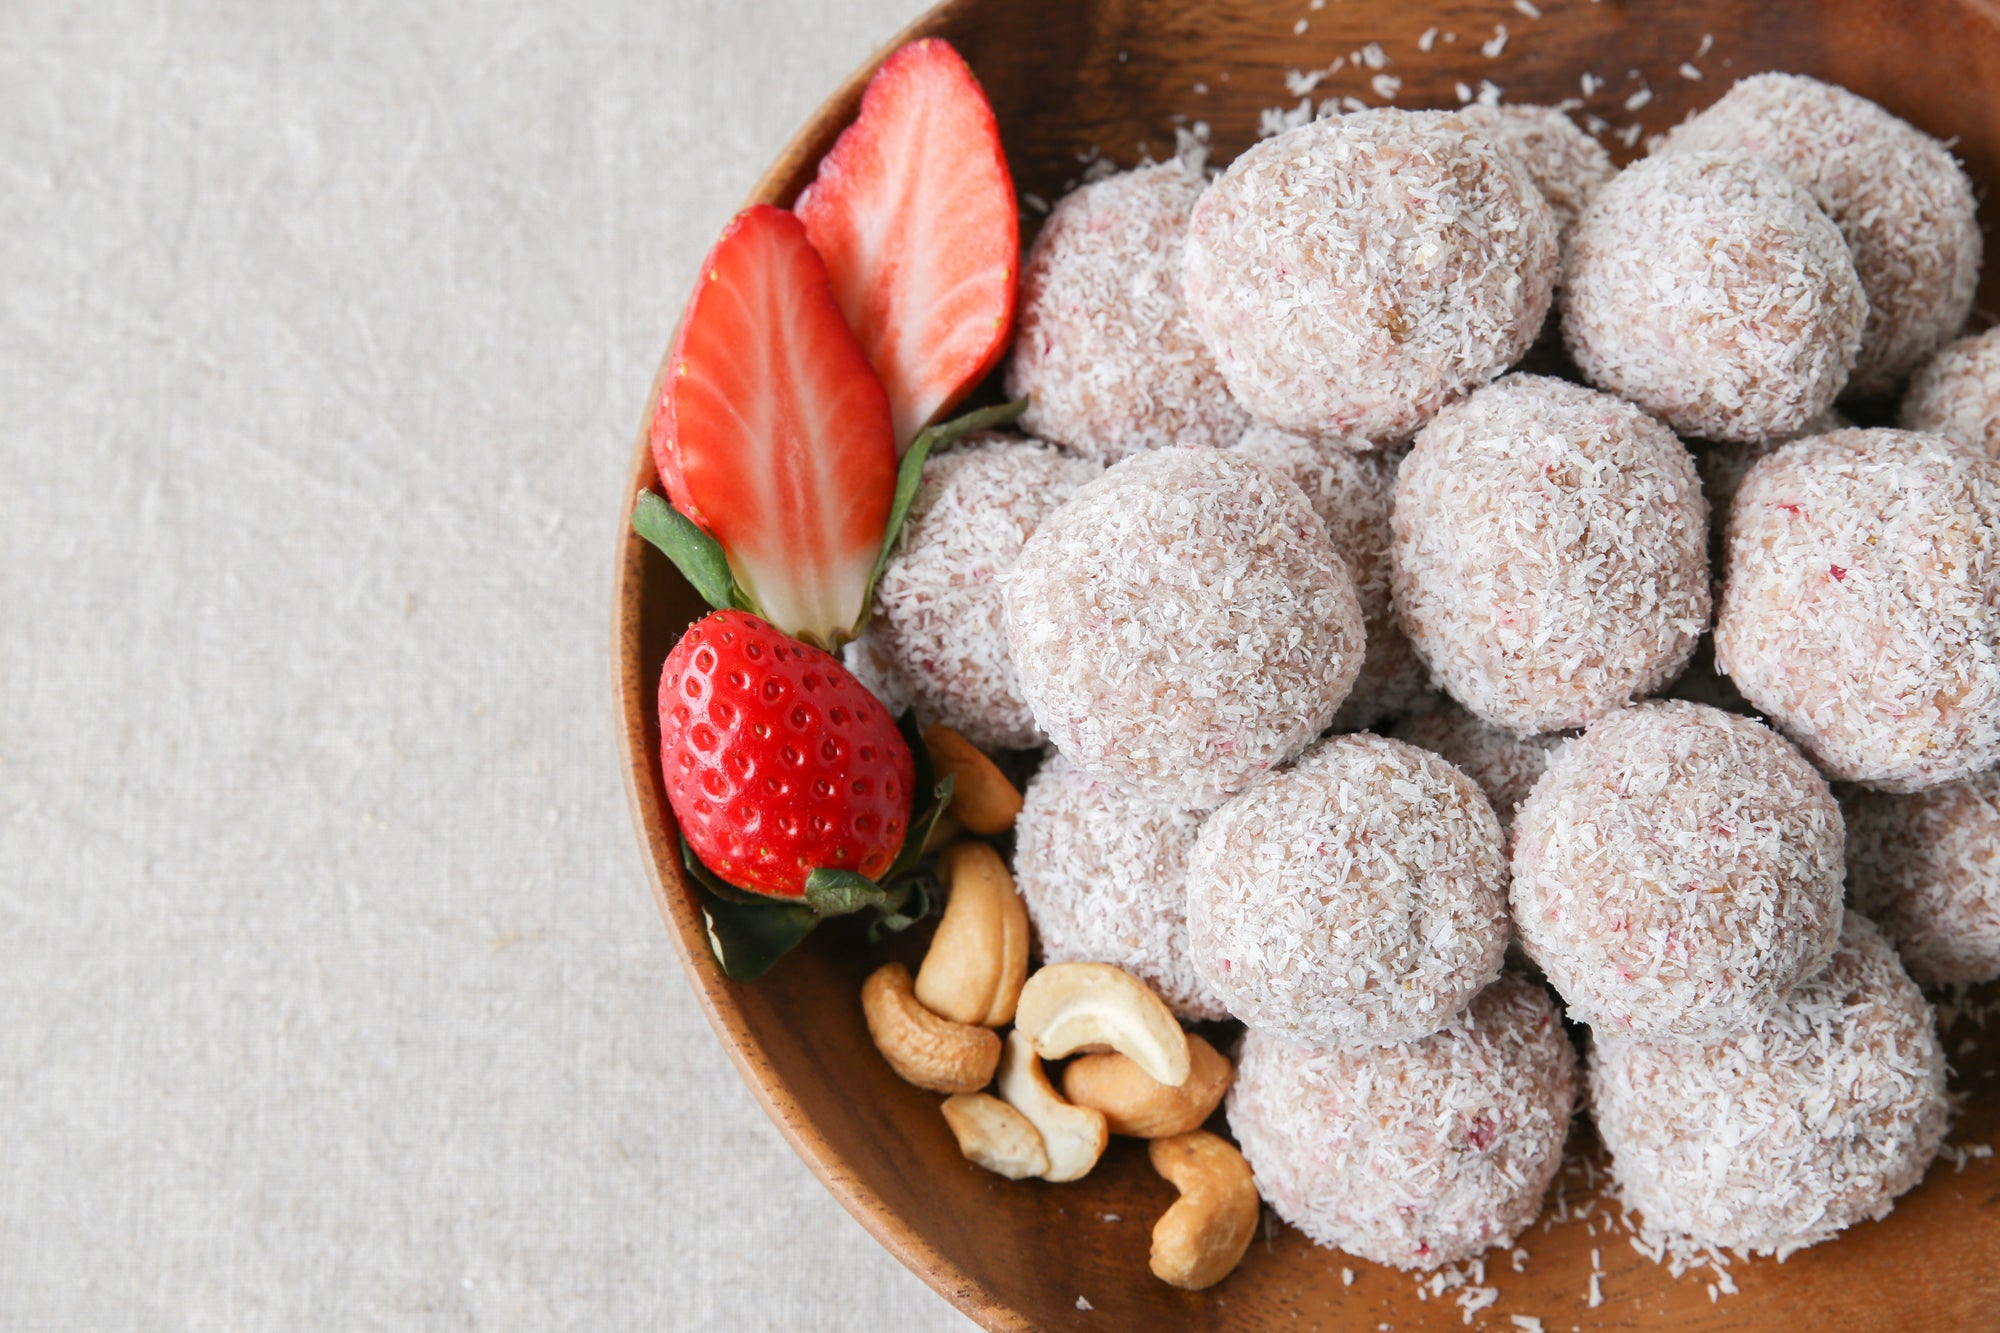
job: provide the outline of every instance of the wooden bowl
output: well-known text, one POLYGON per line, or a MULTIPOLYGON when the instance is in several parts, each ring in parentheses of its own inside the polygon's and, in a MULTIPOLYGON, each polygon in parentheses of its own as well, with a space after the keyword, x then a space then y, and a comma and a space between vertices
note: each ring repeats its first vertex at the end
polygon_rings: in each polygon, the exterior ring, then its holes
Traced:
MULTIPOLYGON (((1504 2, 1180 0, 954 0, 932 11, 883 50, 919 34, 951 39, 983 81, 997 111, 1018 190, 1054 201, 1096 152, 1123 165, 1173 152, 1175 123, 1207 122, 1222 162, 1256 140, 1262 108, 1298 105, 1284 75, 1349 61, 1312 92, 1379 103, 1374 76, 1400 78, 1400 106, 1456 106, 1455 84, 1493 80, 1511 101, 1552 103, 1575 97, 1615 127, 1607 142, 1622 159, 1634 155, 1613 136, 1625 125, 1656 133, 1719 95, 1735 77, 1772 68, 1814 74, 1854 89, 1955 145, 1985 192, 2000 182, 2000 7, 1991 0, 1693 0, 1667 8, 1609 0, 1539 0, 1542 18, 1504 2), (1374 41, 1392 61, 1377 71, 1352 55, 1374 41), (1417 44, 1429 28, 1440 30, 1428 55, 1417 44), (1585 97, 1586 71, 1605 81, 1585 97)), ((1092 1176, 1070 1185, 1004 1181, 962 1161, 938 1111, 939 1098, 899 1082, 871 1048, 857 1002, 862 978, 886 956, 915 962, 924 941, 907 938, 871 951, 852 928, 827 927, 755 985, 728 982, 711 959, 660 781, 654 689, 665 651, 703 607, 668 564, 628 532, 621 539, 615 598, 616 685, 629 797, 669 936, 715 1029, 765 1110, 832 1193, 884 1246, 964 1311, 991 1329, 1463 1329, 1455 1292, 1419 1301, 1414 1278, 1318 1248, 1273 1219, 1236 1274, 1205 1294, 1172 1290, 1148 1274, 1149 1229, 1174 1192, 1149 1170, 1141 1144, 1119 1139, 1092 1176)), ((1737 1260, 1730 1272, 1739 1292, 1713 1301, 1707 1274, 1679 1278, 1637 1254, 1601 1199, 1576 1218, 1588 1193, 1577 1167, 1568 1174, 1566 1223, 1553 1208, 1520 1241, 1530 1256, 1518 1274, 1499 1251, 1487 1256, 1487 1281, 1501 1296, 1472 1322, 1512 1329, 1508 1314, 1535 1315, 1549 1328, 2000 1329, 2000 1162, 1941 1160, 1885 1222, 1864 1225, 1784 1263, 1737 1260), (1601 1257, 1603 1305, 1587 1305, 1593 1251, 1601 1257)), ((1962 1018, 1947 1032, 1956 1088, 1972 1093, 1954 1142, 1991 1143, 2000 1127, 2000 1023, 1985 1031, 1962 1018)), ((873 62, 833 94, 766 173, 751 199, 788 205, 853 112, 873 62)), ((627 496, 657 482, 642 428, 627 496)), ((1986 267, 1982 306, 2000 307, 2000 258, 1986 267)))

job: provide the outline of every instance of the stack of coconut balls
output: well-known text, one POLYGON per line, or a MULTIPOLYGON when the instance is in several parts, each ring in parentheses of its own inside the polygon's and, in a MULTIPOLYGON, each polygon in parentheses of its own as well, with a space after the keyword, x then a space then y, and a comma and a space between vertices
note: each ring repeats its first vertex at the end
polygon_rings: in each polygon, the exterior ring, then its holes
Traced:
POLYGON ((1924 986, 2000 978, 2000 333, 1964 339, 1982 255, 1970 182, 1943 145, 1854 94, 1799 76, 1750 77, 1624 170, 1554 109, 1373 110, 1318 120, 1261 142, 1214 178, 1172 162, 1088 183, 1053 209, 1026 264, 1008 391, 1029 400, 1021 436, 979 436, 932 459, 854 662, 883 693, 993 749, 1049 748, 1016 827, 1015 872, 1047 961, 1105 960, 1149 980, 1183 1017, 1244 1023, 1227 1120, 1272 1208, 1316 1241, 1394 1266, 1430 1268, 1509 1243, 1537 1214, 1577 1105, 1588 1105, 1626 1201, 1653 1234, 1780 1256, 1883 1213, 1920 1178, 1948 1127, 1944 1060, 1924 986), (1698 645, 1745 702, 1715 678, 1683 678, 1698 645), (1561 376, 1506 373, 1537 345, 1561 376), (1585 1070, 1561 1019, 1589 1025, 1585 1070))

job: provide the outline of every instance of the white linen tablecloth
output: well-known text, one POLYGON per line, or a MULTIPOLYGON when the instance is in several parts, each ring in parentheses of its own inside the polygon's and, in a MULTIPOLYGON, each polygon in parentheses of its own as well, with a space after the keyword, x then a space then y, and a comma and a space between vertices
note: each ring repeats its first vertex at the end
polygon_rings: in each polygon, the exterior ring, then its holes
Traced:
POLYGON ((0 1326, 10 1330, 467 1328, 908 1330, 970 1327, 847 1219, 768 1126, 700 1015, 654 915, 619 783, 610 701, 608 603, 620 487, 648 381, 702 253, 770 157, 839 79, 922 8, 918 0, 596 0, 578 4, 12 0, 0 6, 0 1069, 0 1326))

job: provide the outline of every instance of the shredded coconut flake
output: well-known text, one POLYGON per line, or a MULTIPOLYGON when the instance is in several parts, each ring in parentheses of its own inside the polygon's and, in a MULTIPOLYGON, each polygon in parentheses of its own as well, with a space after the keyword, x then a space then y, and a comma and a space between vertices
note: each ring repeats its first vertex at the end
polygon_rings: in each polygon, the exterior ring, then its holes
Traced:
POLYGON ((915 706, 927 722, 951 726, 981 748, 1026 748, 1041 740, 1008 655, 999 582, 1039 523, 1074 491, 1100 473, 1096 464, 1066 457, 1038 440, 982 433, 928 460, 898 545, 876 586, 874 614, 865 634, 846 650, 848 664, 888 705, 915 706))
MULTIPOLYGON (((1506 1245, 1534 1219, 1547 1184, 1558 1168, 1575 1088, 1575 1056, 1542 989, 1512 974, 1482 992, 1459 1023, 1419 1042, 1373 1049, 1310 1050, 1253 1030, 1243 1038, 1236 1081, 1228 1097, 1229 1122, 1272 1209, 1318 1243, 1399 1268, 1430 1270, 1474 1258, 1491 1245, 1506 1245)), ((1438 1291, 1468 1283, 1464 1272, 1443 1275, 1438 1291)))
POLYGON ((1187 913, 1194 966, 1238 1019, 1288 1039, 1322 1045, 1415 1040, 1446 1027, 1500 970, 1506 939, 1504 856, 1497 821, 1475 784, 1434 753, 1362 732, 1323 741, 1290 769, 1263 776, 1207 820, 1187 862, 1187 913))
POLYGON ((1831 776, 1889 791, 1911 791, 1967 777, 2000 762, 2000 463, 1933 436, 1890 430, 1846 430, 1798 441, 1763 457, 1746 476, 1731 506, 1726 539, 1726 570, 1715 634, 1716 660, 1752 704, 1769 716, 1831 776))
POLYGON ((1181 246, 1204 179, 1177 160, 1108 177, 1064 197, 1040 233, 1024 265, 1018 330, 1007 377, 1007 393, 1031 400, 1021 427, 1087 458, 1106 464, 1136 452, 1177 444, 1223 446, 1238 438, 1248 423, 1188 316, 1180 284, 1181 246))
POLYGON ((1806 191, 1757 158, 1691 152, 1647 159, 1618 174, 1600 190, 1574 232, 1565 259, 1564 339, 1572 357, 1590 380, 1662 416, 1679 432, 1719 440, 1754 442, 1797 431, 1830 406, 1854 362, 1868 308, 1845 241, 1806 191))
POLYGON ((1155 801, 1188 809, 1212 807, 1257 775, 1295 755, 1330 723, 1360 670, 1364 624, 1346 568, 1304 495, 1284 476, 1230 451, 1175 448, 1131 456, 1079 491, 1040 526, 1003 582, 1011 657, 1036 720, 1057 747, 1079 767, 1155 801))
POLYGON ((1653 691, 1679 674, 1708 618, 1706 508, 1691 457, 1667 429, 1630 404, 1556 379, 1515 374, 1449 409, 1423 430, 1399 474, 1393 519, 1395 600, 1399 620, 1419 654, 1456 700, 1487 722, 1525 735, 1576 727, 1653 691))
POLYGON ((1191 313, 1238 401, 1256 418, 1299 434, 1393 441, 1405 437, 1446 402, 1499 373, 1533 343, 1554 288, 1558 245, 1553 215, 1521 165, 1449 114, 1382 109, 1306 124, 1246 151, 1202 197, 1189 230, 1184 284, 1191 313))
POLYGON ((1643 1217, 1641 1253, 1665 1251, 1670 1237, 1693 1247, 1724 1247, 1782 1258, 1860 1221, 1884 1217, 1936 1154, 1947 1123, 1944 1060, 1933 1029, 1932 1012, 1880 933, 1859 914, 1849 913, 1834 960, 1761 1023, 1710 1041, 1653 1041, 1597 1031, 1590 1064, 1591 1102, 1623 1199, 1643 1217))
POLYGON ((1672 700, 1645 703, 1606 718, 1563 746, 1515 816, 1512 905, 1523 944, 1577 1017, 1597 1032, 1713 1037, 1755 1022, 1825 964, 1835 946, 1842 919, 1843 822, 1831 791, 1802 755, 1760 723, 1702 705, 1672 700))
POLYGON ((1944 145, 1853 92, 1803 76, 1765 73, 1738 81, 1716 104, 1668 134, 1657 152, 1717 150, 1758 152, 1814 195, 1843 233, 1867 301, 1867 323, 1851 387, 1860 395, 1882 395, 1962 327, 1973 304, 1983 246, 1971 182, 1944 145))
POLYGON ((2000 327, 1949 344, 1918 371, 1902 401, 1900 424, 1907 429, 1937 433, 1965 447, 2000 459, 2000 327))
POLYGON ((1848 787, 1840 793, 1847 822, 1847 890, 1852 906, 1872 918, 1896 946, 1913 978, 1928 986, 2000 980, 2000 845, 2000 770, 1991 770, 1971 778, 1901 795, 1848 787))

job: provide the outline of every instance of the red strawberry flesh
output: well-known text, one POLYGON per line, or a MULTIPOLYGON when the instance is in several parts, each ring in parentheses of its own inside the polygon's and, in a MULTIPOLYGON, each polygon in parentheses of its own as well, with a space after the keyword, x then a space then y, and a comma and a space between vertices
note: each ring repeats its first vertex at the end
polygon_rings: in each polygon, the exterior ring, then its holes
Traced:
POLYGON ((718 611, 693 625, 668 655, 662 673, 659 698, 664 785, 683 834, 702 861, 726 882, 766 895, 798 899, 813 868, 839 868, 877 877, 893 863, 902 846, 910 812, 915 767, 907 744, 886 709, 836 659, 740 611, 718 611))
POLYGON ((837 647, 860 621, 893 499, 897 458, 888 400, 833 296, 826 269, 794 214, 763 204, 738 214, 707 258, 670 355, 650 440, 656 464, 674 506, 718 540, 739 585, 775 626, 818 644, 837 647))
POLYGON ((903 46, 886 60, 865 91, 859 117, 839 138, 794 207, 828 267, 840 303, 889 394, 899 452, 926 426, 936 421, 999 362, 1011 333, 1019 259, 1019 229, 1013 187, 992 108, 960 54, 945 41, 930 38, 903 46))

